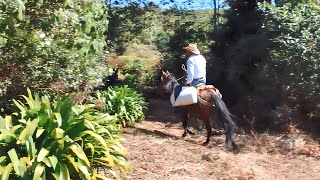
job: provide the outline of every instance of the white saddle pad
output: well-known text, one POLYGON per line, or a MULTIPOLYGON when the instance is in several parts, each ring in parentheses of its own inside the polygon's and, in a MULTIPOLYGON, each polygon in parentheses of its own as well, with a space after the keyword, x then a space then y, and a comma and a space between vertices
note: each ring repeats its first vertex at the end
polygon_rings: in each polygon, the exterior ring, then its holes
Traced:
POLYGON ((198 102, 197 91, 198 90, 194 87, 187 86, 183 86, 180 93, 178 92, 173 91, 173 92, 170 97, 170 99, 172 106, 181 106, 194 104, 198 102), (177 95, 178 93, 178 97, 177 95))

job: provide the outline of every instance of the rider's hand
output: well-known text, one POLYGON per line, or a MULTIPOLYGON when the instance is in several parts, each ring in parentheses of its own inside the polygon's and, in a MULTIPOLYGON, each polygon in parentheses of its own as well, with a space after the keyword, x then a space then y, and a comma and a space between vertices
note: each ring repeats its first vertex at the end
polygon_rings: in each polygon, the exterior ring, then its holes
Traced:
POLYGON ((187 86, 187 81, 185 81, 187 80, 183 81, 183 85, 186 86, 187 86))
POLYGON ((190 84, 187 84, 187 78, 185 78, 183 82, 183 85, 186 86, 190 86, 190 84))

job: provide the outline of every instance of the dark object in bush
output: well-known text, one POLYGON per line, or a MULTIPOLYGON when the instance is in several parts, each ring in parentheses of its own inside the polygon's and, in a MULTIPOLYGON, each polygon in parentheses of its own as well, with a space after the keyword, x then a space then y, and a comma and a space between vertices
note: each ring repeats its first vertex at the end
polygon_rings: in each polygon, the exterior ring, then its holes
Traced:
POLYGON ((104 77, 102 81, 103 81, 103 85, 99 86, 94 88, 94 90, 107 90, 108 87, 113 86, 119 84, 120 84, 121 80, 120 81, 119 76, 118 74, 119 70, 117 67, 114 72, 112 74, 105 77, 104 77))

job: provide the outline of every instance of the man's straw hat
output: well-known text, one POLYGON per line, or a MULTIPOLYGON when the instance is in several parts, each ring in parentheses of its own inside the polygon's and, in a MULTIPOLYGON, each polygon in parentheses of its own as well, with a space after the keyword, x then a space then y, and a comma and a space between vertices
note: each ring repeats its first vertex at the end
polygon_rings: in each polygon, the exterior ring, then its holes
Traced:
POLYGON ((191 52, 195 54, 198 54, 199 56, 200 52, 199 49, 198 49, 196 44, 194 44, 190 43, 190 44, 187 45, 189 46, 182 48, 184 49, 191 52))

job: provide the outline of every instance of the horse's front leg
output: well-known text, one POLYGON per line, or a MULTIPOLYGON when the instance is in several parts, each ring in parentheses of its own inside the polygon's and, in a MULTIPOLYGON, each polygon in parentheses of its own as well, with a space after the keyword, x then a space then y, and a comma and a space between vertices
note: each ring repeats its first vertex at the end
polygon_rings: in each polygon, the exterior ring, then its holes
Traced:
POLYGON ((187 135, 188 131, 187 126, 188 128, 188 122, 189 114, 187 112, 183 112, 181 116, 183 122, 182 122, 184 130, 183 135, 182 133, 182 137, 185 137, 187 135))
POLYGON ((183 121, 182 123, 183 125, 184 131, 182 135, 182 137, 185 137, 187 134, 188 133, 192 135, 194 135, 194 133, 188 129, 188 125, 189 113, 186 111, 182 113, 181 117, 183 121))

